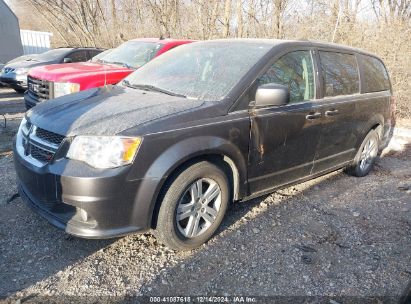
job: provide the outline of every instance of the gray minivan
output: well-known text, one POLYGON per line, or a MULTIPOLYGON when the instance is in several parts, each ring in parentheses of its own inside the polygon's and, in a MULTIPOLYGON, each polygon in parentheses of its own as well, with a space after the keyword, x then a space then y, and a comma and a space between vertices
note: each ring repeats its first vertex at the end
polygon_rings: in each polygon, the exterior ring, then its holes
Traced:
POLYGON ((343 168, 349 173, 361 177, 370 172, 380 147, 389 134, 392 122, 392 93, 388 74, 381 60, 374 55, 360 50, 337 45, 302 41, 229 39, 191 43, 175 49, 152 61, 130 75, 119 85, 92 89, 41 103, 26 113, 15 140, 14 155, 20 194, 25 201, 53 224, 74 235, 87 238, 108 238, 152 229, 160 240, 172 249, 186 250, 198 247, 212 236, 222 221, 229 202, 245 200, 343 168))

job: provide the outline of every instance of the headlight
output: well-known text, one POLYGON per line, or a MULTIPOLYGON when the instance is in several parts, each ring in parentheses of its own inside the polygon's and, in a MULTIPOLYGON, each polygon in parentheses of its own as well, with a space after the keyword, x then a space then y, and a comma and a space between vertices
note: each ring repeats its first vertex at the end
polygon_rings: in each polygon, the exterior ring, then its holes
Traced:
POLYGON ((16 68, 14 72, 18 75, 27 74, 29 70, 28 68, 16 68))
POLYGON ((76 83, 63 83, 55 82, 54 85, 54 98, 55 98, 69 94, 75 93, 80 91, 80 84, 76 83))
POLYGON ((24 116, 21 122, 17 133, 21 133, 23 129, 26 129, 26 125, 27 121, 25 117, 24 116))
POLYGON ((138 137, 101 136, 100 136, 76 136, 70 146, 69 150, 67 154, 67 158, 83 161, 95 168, 114 168, 132 163, 143 138, 138 137))

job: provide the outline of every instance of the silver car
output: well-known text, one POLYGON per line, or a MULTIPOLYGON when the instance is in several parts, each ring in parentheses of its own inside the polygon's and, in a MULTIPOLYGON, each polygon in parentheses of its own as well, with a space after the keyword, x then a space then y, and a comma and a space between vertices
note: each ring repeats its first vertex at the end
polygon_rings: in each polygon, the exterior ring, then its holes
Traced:
POLYGON ((10 61, 6 64, 0 64, 0 85, 3 85, 11 87, 17 92, 22 93, 27 89, 27 74, 29 70, 28 63, 32 63, 33 58, 38 55, 32 54, 28 55, 24 55, 16 58, 10 61))

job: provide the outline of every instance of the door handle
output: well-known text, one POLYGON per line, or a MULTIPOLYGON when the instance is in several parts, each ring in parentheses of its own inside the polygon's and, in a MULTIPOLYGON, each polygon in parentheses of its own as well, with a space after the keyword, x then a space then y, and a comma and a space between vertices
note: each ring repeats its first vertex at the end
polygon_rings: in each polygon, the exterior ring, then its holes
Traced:
POLYGON ((338 114, 340 112, 336 109, 331 109, 333 110, 329 110, 325 112, 325 115, 328 116, 334 116, 338 114))
POLYGON ((320 118, 323 115, 319 112, 313 112, 315 113, 311 113, 307 115, 306 114, 306 119, 308 120, 312 120, 320 118))

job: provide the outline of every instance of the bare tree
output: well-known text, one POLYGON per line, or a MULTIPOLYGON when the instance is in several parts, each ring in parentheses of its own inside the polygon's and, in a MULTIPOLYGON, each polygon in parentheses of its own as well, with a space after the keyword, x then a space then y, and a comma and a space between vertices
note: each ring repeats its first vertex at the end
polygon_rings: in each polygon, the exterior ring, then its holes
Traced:
POLYGON ((284 38, 310 39, 336 42, 363 48, 377 54, 384 59, 390 72, 394 91, 397 96, 399 115, 411 117, 411 97, 410 78, 411 62, 409 58, 411 51, 411 0, 234 0, 20 0, 31 5, 25 20, 29 20, 33 9, 44 16, 42 26, 33 25, 33 29, 47 30, 54 32, 54 45, 71 45, 112 47, 131 38, 157 36, 199 39, 209 39, 227 37, 284 38), (368 7, 375 17, 359 12, 362 7, 368 7))
POLYGON ((283 20, 286 9, 288 4, 289 4, 289 0, 273 0, 273 8, 272 27, 272 31, 274 38, 283 38, 283 20))

